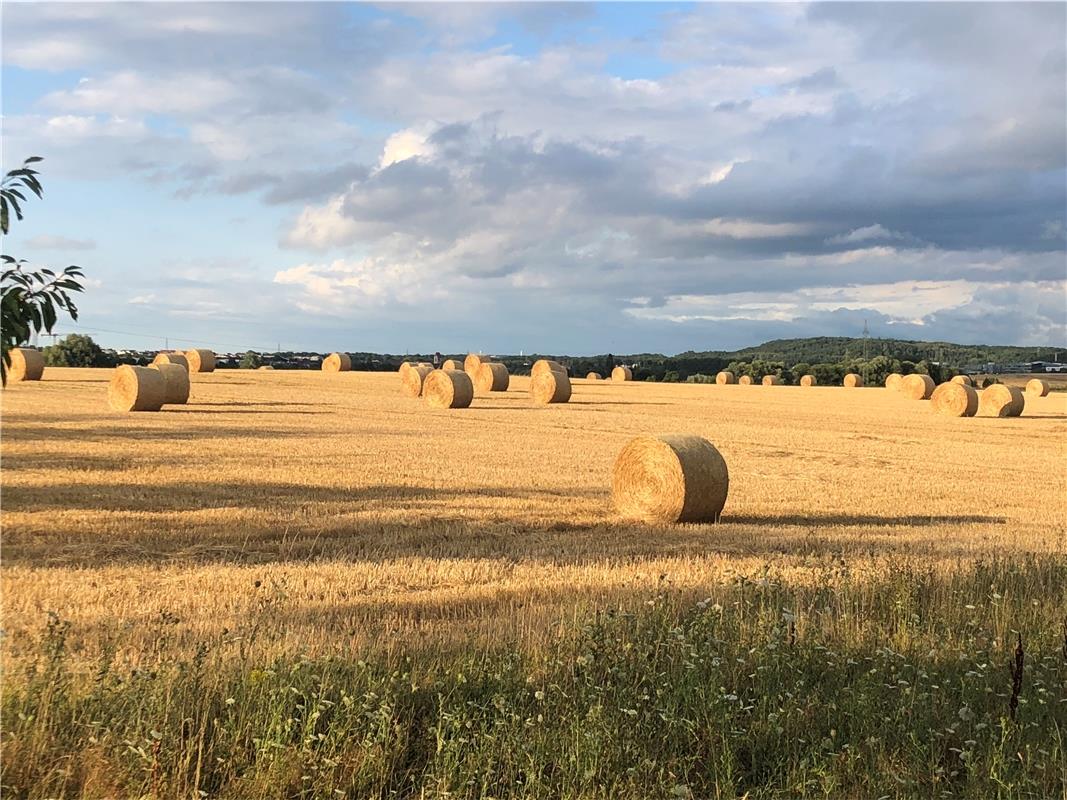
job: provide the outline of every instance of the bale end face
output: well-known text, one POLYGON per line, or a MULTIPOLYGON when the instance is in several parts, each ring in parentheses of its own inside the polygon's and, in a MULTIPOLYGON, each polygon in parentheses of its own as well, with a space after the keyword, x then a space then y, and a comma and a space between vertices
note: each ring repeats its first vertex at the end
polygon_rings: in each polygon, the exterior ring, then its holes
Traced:
POLYGON ((900 373, 892 373, 886 377, 885 384, 885 388, 896 391, 900 390, 903 377, 900 373))
POLYGON ((614 465, 612 488, 614 504, 622 517, 660 523, 718 521, 727 498, 729 483, 728 467, 721 454, 710 442, 700 436, 680 435, 638 437, 627 444, 620 453, 614 465))
POLYGON ((747 375, 743 375, 737 380, 738 385, 753 385, 753 378, 747 375))
POLYGON ((779 385, 783 382, 781 380, 778 376, 772 375, 765 375, 762 379, 762 385, 767 386, 772 386, 779 385))
POLYGON ((1016 387, 999 384, 994 384, 983 389, 979 397, 978 415, 994 417, 1016 417, 1021 415, 1024 408, 1025 400, 1023 392, 1016 387))
POLYGON ((1027 382, 1025 389, 1025 394, 1034 397, 1043 397, 1048 395, 1051 387, 1047 380, 1039 379, 1032 379, 1027 382))
POLYGON ((190 381, 188 372, 181 364, 166 363, 152 364, 151 369, 157 370, 164 377, 164 404, 184 404, 188 402, 190 391, 190 381))
POLYGON ((214 371, 216 367, 216 361, 214 352, 206 349, 193 349, 185 353, 188 369, 190 373, 209 373, 214 371))
POLYGON ((554 403, 565 403, 570 400, 572 393, 572 387, 569 377, 561 372, 550 370, 540 373, 532 378, 530 386, 530 394, 533 404, 544 405, 554 403))
POLYGON ((933 380, 929 375, 921 374, 911 374, 902 378, 900 385, 900 391, 906 398, 917 400, 925 400, 930 398, 935 388, 935 384, 933 380))
POLYGON ((970 417, 975 415, 978 409, 979 401, 978 394, 974 388, 968 385, 953 381, 949 381, 936 387, 930 399, 933 410, 940 414, 957 417, 970 417))
POLYGON ((617 382, 633 381, 633 377, 631 368, 619 365, 613 368, 611 375, 611 380, 617 382))
POLYGON ((961 374, 954 376, 951 380, 951 382, 967 386, 972 386, 973 382, 970 376, 961 374))
POLYGON ((734 373, 729 371, 720 371, 716 376, 716 385, 728 385, 736 383, 736 379, 734 373))
POLYGON ((448 371, 453 370, 463 371, 464 367, 463 362, 453 359, 446 359, 441 366, 441 369, 448 371))
POLYGON ((108 403, 113 410, 126 412, 135 411, 158 411, 164 403, 166 395, 165 379, 159 370, 141 366, 121 365, 114 372, 108 390, 108 403))
POLYGON ((495 362, 482 361, 478 367, 476 372, 472 377, 476 392, 482 393, 507 391, 510 381, 508 370, 504 364, 495 362))
POLYGON ((814 375, 808 374, 802 377, 800 381, 800 385, 806 387, 817 386, 817 381, 814 375))
POLYGON ((463 364, 463 369, 473 380, 481 363, 491 361, 488 357, 479 354, 471 353, 465 357, 463 364))
POLYGON ((424 364, 416 364, 410 366, 400 374, 401 382, 401 387, 404 394, 413 397, 417 397, 421 396, 424 390, 424 381, 434 370, 430 365, 424 364))
POLYGON ((843 386, 850 388, 861 388, 864 384, 862 376, 855 373, 848 373, 843 380, 843 386))
POLYGON ((602 380, 602 376, 596 372, 589 372, 586 376, 586 380, 597 381, 602 380))
POLYGON ((531 371, 531 378, 546 371, 553 371, 561 372, 569 377, 569 370, 560 363, 553 360, 541 359, 534 362, 531 371))
POLYGON ((423 395, 428 405, 435 408, 444 408, 448 409, 469 407, 474 397, 474 387, 469 375, 465 371, 455 370, 435 370, 426 377, 423 386, 423 395))
POLYGON ((350 356, 346 353, 339 353, 335 352, 323 359, 321 367, 322 371, 327 372, 338 372, 351 371, 352 366, 350 356))
POLYGON ((40 351, 32 348, 12 348, 9 352, 9 365, 6 373, 8 382, 38 381, 42 379, 45 366, 43 355, 40 351))
POLYGON ((160 352, 155 357, 152 364, 178 364, 182 366, 188 371, 189 369, 189 361, 184 353, 170 352, 160 352))

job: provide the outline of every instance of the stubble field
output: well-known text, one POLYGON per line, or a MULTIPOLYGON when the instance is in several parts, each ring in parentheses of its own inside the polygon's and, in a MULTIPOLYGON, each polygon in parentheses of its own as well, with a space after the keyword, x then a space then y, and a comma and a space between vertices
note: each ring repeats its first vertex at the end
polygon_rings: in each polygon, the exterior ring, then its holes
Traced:
MULTIPOLYGON (((996 696, 1009 694, 1007 668, 1018 631, 1048 670, 1035 737, 1048 738, 1047 713, 1064 720, 1064 667, 1057 665, 1067 563, 1067 395, 1028 399, 1023 418, 948 419, 886 390, 577 382, 570 404, 534 408, 526 398, 527 378, 513 377, 508 393, 480 396, 468 410, 436 411, 400 394, 396 374, 233 371, 194 376, 191 402, 153 414, 116 414, 106 410, 107 371, 48 369, 44 382, 12 386, 3 395, 3 610, 7 735, 4 748, 28 766, 5 769, 4 785, 32 797, 31 780, 57 795, 94 792, 87 751, 138 790, 171 797, 201 791, 208 774, 218 796, 321 796, 484 794, 544 796, 640 796, 652 786, 605 764, 547 777, 539 795, 529 774, 478 788, 451 767, 391 767, 360 783, 348 767, 290 777, 304 793, 248 788, 245 770, 188 765, 182 744, 169 766, 121 767, 83 732, 61 742, 31 710, 46 706, 34 688, 56 646, 62 648, 65 704, 102 670, 121 676, 209 658, 215 670, 241 673, 270 664, 443 663, 503 650, 538 663, 537 672, 609 609, 633 619, 623 638, 662 612, 684 630, 692 609, 736 612, 738 653, 779 636, 789 647, 813 646, 934 656, 933 645, 960 654, 965 632, 996 696), (721 525, 659 526, 620 522, 609 494, 612 461, 625 443, 640 433, 680 433, 704 435, 721 450, 730 468, 730 492, 721 525), (52 759, 72 757, 79 769, 57 774, 52 759), (624 777, 604 788, 601 770, 624 777)), ((731 797, 746 787, 786 789, 732 750, 735 766, 714 772, 705 753, 688 767, 716 781, 658 767, 656 785, 731 797)), ((1045 790, 1063 786, 1063 739, 1011 773, 1045 790)), ((929 773, 902 768, 909 791, 943 790, 952 769, 931 756, 929 773)), ((867 763, 864 780, 832 777, 852 797, 877 772, 867 763)), ((990 729, 1009 701, 990 700, 990 729)))

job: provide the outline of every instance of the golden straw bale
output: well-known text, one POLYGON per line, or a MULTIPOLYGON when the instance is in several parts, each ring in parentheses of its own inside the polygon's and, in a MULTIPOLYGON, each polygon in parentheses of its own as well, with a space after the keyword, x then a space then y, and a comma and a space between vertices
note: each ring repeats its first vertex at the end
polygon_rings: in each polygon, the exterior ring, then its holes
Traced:
POLYGON ((953 381, 948 381, 937 386, 931 396, 931 404, 934 411, 941 414, 957 417, 970 417, 975 415, 978 409, 979 399, 977 391, 971 386, 953 381))
POLYGON ((717 522, 727 499, 729 483, 727 464, 718 450, 707 440, 698 436, 677 434, 658 436, 642 436, 630 441, 620 453, 614 465, 612 490, 615 507, 622 516, 652 522, 717 522))
POLYGON ((481 363, 492 361, 488 356, 471 353, 466 356, 463 367, 464 371, 473 378, 477 375, 477 370, 481 363))
POLYGON ((633 377, 631 368, 619 365, 613 368, 611 375, 611 381, 632 381, 633 377))
POLYGON ((817 386, 817 380, 815 376, 811 374, 805 374, 800 380, 800 386, 806 387, 817 386))
POLYGON ((178 364, 182 366, 188 371, 189 369, 189 361, 184 353, 174 352, 160 352, 155 357, 152 363, 153 365, 160 364, 178 364))
POLYGON ((9 352, 10 363, 7 372, 7 378, 8 382, 38 381, 42 378, 45 366, 42 353, 36 349, 28 348, 12 348, 9 352))
POLYGON ((935 385, 933 380, 929 375, 921 374, 911 374, 902 378, 900 385, 900 390, 908 399, 921 400, 929 399, 934 391, 935 385))
POLYGON ((190 380, 188 371, 179 364, 159 363, 161 364, 152 364, 150 368, 159 371, 164 379, 164 404, 187 404, 190 392, 190 380))
POLYGON ((903 379, 903 376, 899 373, 890 373, 885 380, 885 388, 892 390, 900 390, 903 379))
POLYGON ((762 385, 767 386, 773 386, 781 384, 781 380, 778 376, 772 375, 765 375, 762 379, 762 385))
POLYGON ((982 390, 979 399, 978 415, 982 416, 1003 417, 1016 417, 1021 415, 1024 407, 1025 399, 1022 391, 1016 387, 999 384, 993 384, 982 390))
POLYGON ((534 362, 531 371, 531 377, 538 375, 545 371, 555 370, 569 376, 569 372, 567 368, 558 362, 552 360, 540 359, 534 362))
POLYGON ((736 382, 740 385, 753 385, 753 378, 748 375, 744 375, 737 379, 739 380, 736 382))
POLYGON ((214 352, 207 349, 194 349, 185 352, 188 365, 188 369, 190 373, 209 373, 214 371, 216 366, 216 361, 214 352))
POLYGON ((275 370, 274 366, 270 365, 262 365, 257 368, 257 369, 261 371, 264 370, 275 370))
POLYGON ((321 366, 322 371, 329 372, 336 372, 351 371, 352 366, 351 361, 351 357, 346 353, 341 353, 333 352, 323 360, 321 366))
POLYGON ((441 366, 441 369, 446 370, 455 370, 464 371, 464 365, 462 361, 451 359, 446 359, 441 366))
POLYGON ((479 366, 476 374, 472 377, 475 388, 478 393, 507 391, 510 380, 506 365, 502 363, 483 361, 479 366))
POLYGON ((843 386, 850 388, 860 388, 864 386, 863 377, 855 373, 849 373, 844 377, 843 386))
POLYGON ((588 380, 594 380, 592 381, 602 380, 600 373, 594 372, 588 372, 586 378, 588 380))
POLYGON ((534 404, 541 405, 553 403, 567 403, 572 396, 572 387, 569 377, 563 373, 552 370, 545 370, 532 378, 530 386, 530 396, 534 404))
POLYGON ((716 377, 716 384, 721 385, 735 384, 736 380, 734 373, 729 371, 720 371, 716 377))
POLYGON ((1047 396, 1050 390, 1050 384, 1046 380, 1034 378, 1028 381, 1025 388, 1025 393, 1030 396, 1039 397, 1047 396))
POLYGON ((428 405, 437 408, 465 408, 470 406, 474 396, 474 387, 470 377, 467 373, 459 370, 435 370, 426 377, 423 386, 423 394, 428 405))
POLYGON ((972 379, 967 375, 960 374, 953 377, 950 382, 952 382, 968 386, 972 386, 973 384, 972 379))
POLYGON ((108 390, 108 401, 111 408, 117 411, 158 411, 164 403, 166 395, 165 378, 159 370, 140 366, 123 365, 115 368, 108 390))
POLYGON ((412 397, 419 397, 423 392, 425 378, 434 371, 431 365, 419 363, 411 366, 400 374, 401 380, 402 391, 406 394, 412 397))

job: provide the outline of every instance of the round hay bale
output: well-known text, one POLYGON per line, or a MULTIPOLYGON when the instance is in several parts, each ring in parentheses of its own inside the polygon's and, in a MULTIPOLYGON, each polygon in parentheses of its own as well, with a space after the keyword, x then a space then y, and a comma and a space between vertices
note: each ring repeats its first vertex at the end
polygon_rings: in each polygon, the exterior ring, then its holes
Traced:
POLYGON ((594 372, 590 372, 586 374, 586 379, 595 381, 602 380, 600 373, 594 372))
POLYGON ((900 390, 903 379, 903 376, 899 373, 890 373, 885 380, 885 388, 892 390, 900 390))
POLYGON ((850 388, 860 388, 864 386, 863 377, 855 373, 849 373, 844 377, 843 386, 850 388))
POLYGON ((1034 378, 1028 381, 1025 388, 1025 394, 1036 397, 1042 397, 1047 396, 1050 390, 1050 385, 1046 380, 1034 378))
POLYGON ((36 349, 28 348, 12 348, 9 352, 10 361, 7 372, 7 378, 8 382, 38 381, 42 378, 45 366, 42 353, 36 349))
POLYGON ((434 371, 431 365, 425 364, 415 364, 400 373, 402 390, 406 394, 412 397, 419 397, 423 392, 425 378, 434 371))
POLYGON ((815 376, 811 374, 807 374, 802 376, 800 380, 800 386, 806 387, 817 386, 817 380, 815 376))
POLYGON ((214 371, 216 366, 216 361, 214 352, 207 349, 194 349, 185 352, 188 365, 188 369, 190 373, 209 373, 214 371))
POLYGON ((977 391, 972 386, 952 381, 940 384, 936 387, 930 399, 934 411, 941 414, 957 417, 970 417, 975 415, 978 409, 979 400, 977 391))
POLYGON ((729 483, 727 464, 717 449, 707 440, 698 436, 676 434, 660 436, 643 436, 630 441, 619 454, 613 469, 612 493, 616 508, 622 516, 652 522, 717 522, 727 499, 729 483))
POLYGON ((434 370, 426 377, 423 386, 423 394, 428 405, 437 408, 465 408, 470 406, 474 396, 474 387, 469 375, 465 371, 455 370, 434 370))
POLYGON ((747 375, 743 375, 737 380, 738 385, 753 385, 753 378, 747 375))
POLYGON ((463 368, 466 373, 473 378, 477 374, 477 370, 481 363, 490 361, 489 357, 483 355, 471 353, 466 356, 463 363, 463 368))
POLYGON ((275 368, 271 365, 263 365, 256 368, 261 371, 264 370, 274 370, 275 368))
POLYGON ((569 377, 563 373, 551 369, 540 373, 532 378, 530 386, 530 396, 534 404, 541 405, 553 403, 567 403, 572 396, 572 387, 569 377))
POLYGON ((140 366, 123 365, 115 368, 108 390, 108 401, 111 408, 117 411, 159 411, 164 402, 166 394, 165 378, 159 370, 140 366))
POLYGON ((154 359, 151 365, 162 364, 177 364, 183 366, 188 372, 189 368, 189 361, 184 353, 174 352, 159 352, 154 359))
POLYGON ((450 370, 455 370, 464 371, 464 365, 462 361, 451 359, 446 359, 440 368, 447 371, 450 370))
POLYGON ((951 380, 951 382, 967 386, 972 386, 973 382, 970 376, 961 374, 954 376, 951 380))
POLYGON ((329 372, 336 372, 351 371, 352 364, 350 356, 346 353, 339 353, 335 352, 323 359, 321 366, 322 371, 329 372))
POLYGON ((721 385, 735 384, 736 380, 734 373, 729 371, 720 371, 716 377, 716 384, 721 385))
POLYGON ((631 368, 619 365, 613 368, 611 375, 611 380, 616 382, 621 381, 632 381, 633 377, 631 368))
POLYGON ((929 375, 921 374, 912 374, 902 378, 900 385, 900 390, 908 399, 921 400, 929 399, 934 391, 935 385, 933 380, 929 375))
POLYGON ((778 376, 772 375, 765 375, 762 379, 762 385, 767 386, 772 386, 779 385, 783 382, 781 380, 778 376))
POLYGON ((1003 417, 1019 417, 1024 407, 1025 399, 1022 391, 1016 387, 999 384, 994 384, 983 389, 979 397, 978 415, 982 416, 1003 417))
POLYGON ((552 370, 557 371, 569 376, 569 372, 567 368, 558 362, 552 360, 540 359, 534 362, 531 371, 531 378, 543 372, 552 370))
POLYGON ((483 361, 479 366, 476 374, 472 376, 475 388, 478 393, 507 391, 510 381, 507 367, 501 363, 483 361))
POLYGON ((160 363, 151 365, 150 369, 155 369, 161 373, 164 379, 164 404, 187 404, 190 391, 190 380, 188 371, 179 364, 160 363))

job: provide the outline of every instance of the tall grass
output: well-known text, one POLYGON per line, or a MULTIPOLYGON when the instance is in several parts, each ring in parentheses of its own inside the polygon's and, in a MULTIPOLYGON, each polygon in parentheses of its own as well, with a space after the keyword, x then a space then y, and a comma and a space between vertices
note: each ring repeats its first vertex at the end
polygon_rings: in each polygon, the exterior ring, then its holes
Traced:
POLYGON ((8 674, 3 703, 3 793, 5 797, 215 797, 238 798, 439 797, 499 798, 1060 797, 1065 787, 1067 700, 1067 563, 1048 558, 981 564, 948 577, 905 568, 878 582, 851 582, 834 590, 791 587, 743 579, 698 602, 667 589, 635 608, 595 613, 584 625, 563 631, 550 650, 533 654, 505 646, 443 653, 352 652, 349 658, 279 660, 265 664, 206 643, 193 657, 161 656, 151 668, 119 674, 107 654, 91 675, 72 674, 63 621, 52 618, 42 635, 37 660, 21 674, 8 674), (1021 635, 1025 655, 1015 720, 1010 715, 1015 644, 1021 635))

